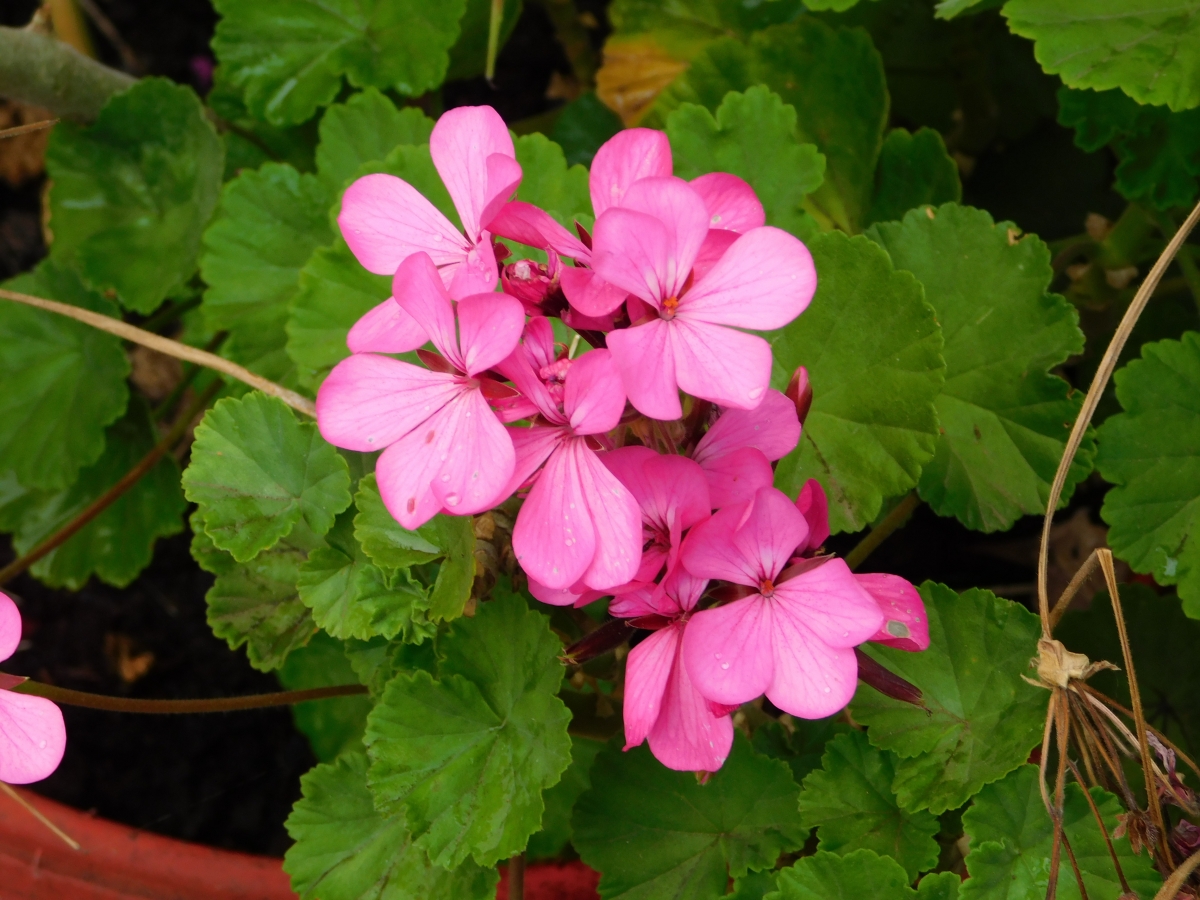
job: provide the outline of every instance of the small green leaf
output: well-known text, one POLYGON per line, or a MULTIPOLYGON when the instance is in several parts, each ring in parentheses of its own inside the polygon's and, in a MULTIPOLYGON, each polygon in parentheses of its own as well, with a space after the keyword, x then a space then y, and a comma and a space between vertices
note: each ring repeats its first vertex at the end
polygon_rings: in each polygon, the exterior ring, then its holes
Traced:
POLYGON ((876 171, 874 193, 866 220, 867 224, 901 219, 908 210, 921 206, 961 201, 962 190, 957 165, 947 152, 941 134, 930 128, 922 128, 913 133, 897 127, 889 132, 883 144, 876 171))
POLYGON ((819 849, 845 855, 849 851, 868 849, 893 858, 904 867, 910 880, 937 865, 939 847, 933 836, 940 830, 938 820, 928 812, 909 812, 901 808, 892 789, 895 766, 894 755, 871 746, 865 734, 856 731, 837 736, 826 747, 822 768, 812 772, 805 778, 800 795, 799 810, 806 827, 818 827, 819 849))
POLYGON ((332 764, 320 764, 301 778, 302 798, 297 801, 285 825, 295 843, 285 855, 284 869, 291 877, 292 887, 303 900, 489 900, 495 896, 497 873, 467 862, 452 871, 430 864, 426 854, 414 845, 402 816, 386 818, 375 811, 366 782, 367 758, 361 753, 349 753, 332 764))
POLYGON ((569 226, 573 220, 592 216, 592 210, 588 182, 588 170, 582 165, 568 166, 562 148, 541 133, 518 136, 514 142, 516 159, 523 169, 523 177, 515 198, 538 206, 554 215, 562 223, 569 226))
POLYGON ((963 880, 956 872, 942 872, 924 876, 918 885, 918 900, 957 900, 963 880))
MULTIPOLYGON (((297 729, 307 737, 315 755, 320 762, 331 762, 345 751, 362 751, 362 738, 367 717, 372 706, 370 699, 364 696, 345 696, 301 703, 290 707, 297 729)), ((319 630, 305 646, 293 649, 276 674, 285 690, 301 690, 355 683, 356 676, 344 651, 344 644, 319 630)))
POLYGON ((1143 107, 1119 89, 1103 91, 1087 90, 1073 90, 1064 86, 1059 89, 1057 96, 1059 104, 1058 120, 1060 124, 1075 129, 1075 144, 1088 153, 1096 151, 1123 135, 1134 131, 1143 107))
POLYGON ((570 762, 570 742, 565 729, 571 714, 555 695, 562 681, 561 644, 549 629, 547 617, 529 610, 521 597, 508 596, 482 604, 474 618, 459 620, 439 642, 440 660, 437 679, 423 671, 398 675, 388 686, 368 721, 366 740, 372 762, 369 779, 377 808, 386 815, 405 810, 416 841, 438 865, 457 866, 469 857, 486 866, 521 851, 543 817, 542 790, 556 783, 570 762))
POLYGON ((358 680, 367 687, 374 698, 380 696, 389 681, 400 672, 411 672, 419 669, 436 675, 437 664, 436 637, 420 644, 407 644, 401 641, 375 637, 368 641, 351 640, 345 641, 345 654, 358 680))
POLYGON ((550 134, 551 139, 562 147, 568 165, 590 165, 598 149, 623 127, 620 117, 600 101, 594 92, 589 91, 563 106, 550 134))
POLYGON ((660 897, 686 897, 690 900, 714 900, 725 895, 729 878, 772 867, 781 853, 800 849, 807 834, 796 811, 798 790, 785 764, 757 755, 742 735, 737 732, 729 758, 705 785, 698 784, 694 773, 669 771, 656 761, 644 744, 624 753, 616 741, 598 756, 592 768, 592 787, 577 800, 573 821, 574 845, 585 862, 602 873, 599 891, 604 900, 653 900, 660 897))
POLYGON ((1141 104, 1167 104, 1174 111, 1184 110, 1200 105, 1200 0, 1185 0, 1170 4, 1130 3, 1126 0, 1009 0, 1002 10, 1012 31, 1034 41, 1034 54, 1044 70, 1060 77, 1068 87, 1101 90, 1118 87, 1141 104))
POLYGON ((597 754, 604 748, 604 744, 594 739, 571 736, 572 752, 571 763, 558 783, 546 790, 543 795, 545 807, 541 823, 541 830, 531 836, 525 852, 527 859, 532 860, 551 858, 559 856, 570 842, 572 836, 571 817, 573 808, 579 796, 591 786, 589 773, 597 754))
MULTIPOLYGON (((895 265, 920 279, 945 335, 946 382, 936 404, 941 427, 934 458, 921 475, 919 494, 941 516, 953 515, 970 528, 987 531, 1008 529, 1021 515, 1043 513, 1068 436, 1083 399, 1066 381, 1048 371, 1084 348, 1076 309, 1061 296, 1048 293, 1052 273, 1049 248, 1034 235, 1016 241, 1011 223, 995 223, 986 211, 949 204, 936 210, 913 210, 899 223, 880 223, 870 235, 888 251, 895 265)), ((1068 500, 1075 485, 1090 472, 1094 443, 1086 439, 1068 476, 1062 502, 1068 500)))
POLYGON ((825 159, 813 144, 801 144, 797 137, 796 111, 764 86, 754 86, 742 94, 731 92, 726 95, 714 115, 700 105, 684 104, 667 116, 666 129, 671 141, 676 176, 689 179, 711 172, 727 172, 745 179, 755 191, 764 207, 768 224, 799 234, 807 234, 814 227, 801 208, 804 198, 819 187, 824 177, 825 159))
POLYGON ((869 655, 922 690, 925 709, 886 697, 869 687, 861 686, 852 705, 855 720, 867 726, 871 744, 897 754, 893 788, 903 809, 928 810, 936 815, 962 805, 984 785, 1000 779, 1024 762, 1042 734, 1048 695, 1020 678, 1037 652, 1036 643, 1041 631, 1036 617, 1020 605, 976 588, 959 594, 942 585, 927 581, 920 589, 929 619, 931 646, 926 652, 910 653, 876 645, 865 646, 869 655))
POLYGON ((114 290, 123 307, 143 314, 153 311, 170 292, 184 286, 196 271, 202 232, 217 202, 223 170, 223 147, 193 90, 160 78, 146 78, 109 100, 92 126, 86 128, 66 122, 52 132, 45 162, 53 187, 50 194, 51 228, 54 234, 54 258, 75 262, 89 285, 101 291, 114 290))
POLYGON ((255 116, 280 126, 309 120, 318 107, 331 104, 341 87, 344 74, 355 87, 393 88, 408 96, 418 96, 441 84, 449 63, 449 51, 457 39, 466 0, 449 0, 432 4, 414 0, 272 0, 248 4, 237 0, 218 0, 213 4, 221 17, 211 46, 233 85, 244 90, 246 106, 255 116))
POLYGON ((1097 469, 1114 486, 1107 494, 1100 514, 1111 527, 1107 538, 1114 553, 1139 572, 1150 573, 1159 584, 1176 585, 1188 616, 1200 619, 1200 393, 1200 334, 1188 331, 1180 341, 1167 340, 1143 345, 1141 355, 1115 374, 1116 393, 1125 412, 1108 418, 1098 432, 1097 469))
MULTIPOLYGON (((104 449, 104 429, 122 415, 129 397, 125 379, 131 368, 119 339, 78 321, 6 300, 0 304, 0 471, 13 471, 21 484, 29 488, 60 490, 74 483, 81 469, 98 461, 104 449)), ((35 270, 4 283, 6 289, 51 299, 116 317, 117 308, 83 286, 74 271, 52 260, 43 261, 35 270)))
POLYGON ((932 457, 939 428, 934 403, 943 386, 942 336, 932 308, 924 301, 921 286, 911 274, 894 270, 887 254, 865 238, 834 233, 815 237, 809 244, 818 273, 818 290, 809 308, 788 326, 768 336, 774 351, 772 386, 782 390, 798 365, 807 367, 815 396, 798 448, 778 463, 775 486, 794 495, 808 478, 818 478, 829 498, 831 528, 836 532, 859 530, 879 516, 885 498, 906 492, 916 485, 923 465, 932 457))
POLYGON ((763 900, 767 894, 777 890, 777 873, 771 871, 751 872, 734 880, 732 891, 723 900, 763 900))
POLYGON ((918 894, 909 887, 910 878, 896 861, 864 848, 844 856, 822 851, 799 860, 792 866, 778 872, 778 891, 766 895, 765 900, 861 900, 866 897, 875 900, 914 900, 918 894))
POLYGON ((321 179, 332 194, 338 195, 364 164, 385 158, 399 145, 428 144, 434 123, 417 107, 397 108, 389 98, 374 88, 369 88, 353 95, 345 102, 330 106, 322 117, 320 125, 320 143, 316 152, 316 166, 321 179))
POLYGON ((755 728, 752 737, 752 744, 755 750, 764 755, 787 762, 792 770, 795 781, 799 784, 812 771, 821 768, 823 755, 829 742, 836 736, 851 731, 852 727, 837 716, 814 720, 793 719, 790 733, 779 721, 771 721, 755 728))
POLYGON ((231 553, 239 562, 246 562, 288 535, 301 519, 319 537, 331 528, 335 516, 350 505, 348 466, 339 454, 319 436, 315 423, 298 422, 294 413, 281 400, 255 392, 238 399, 224 399, 215 405, 196 429, 190 464, 182 479, 187 499, 200 505, 206 531, 216 546, 231 553))
MULTIPOLYGON (((1053 835, 1053 827, 1039 789, 1037 766, 1023 765, 1006 778, 983 789, 963 817, 964 828, 971 842, 966 864, 972 876, 963 883, 959 893, 961 900, 1042 900, 1046 897, 1053 835)), ((1090 900, 1118 900, 1123 892, 1107 846, 1079 784, 1067 784, 1062 822, 1075 862, 1079 866, 1090 900)), ((1112 843, 1131 888, 1142 898, 1154 897, 1162 883, 1148 854, 1134 855, 1127 838, 1113 838, 1112 843)), ((1091 792, 1110 837, 1117 826, 1117 816, 1123 810, 1116 797, 1095 786, 1091 792)), ((1057 896, 1063 900, 1078 900, 1080 894, 1065 852, 1061 861, 1057 896)))

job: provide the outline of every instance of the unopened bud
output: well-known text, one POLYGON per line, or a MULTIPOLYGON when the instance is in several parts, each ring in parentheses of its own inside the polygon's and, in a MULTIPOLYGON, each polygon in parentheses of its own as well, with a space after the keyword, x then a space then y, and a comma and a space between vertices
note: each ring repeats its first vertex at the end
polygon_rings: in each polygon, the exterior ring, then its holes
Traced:
POLYGON ((785 391, 785 395, 794 403, 799 421, 803 425, 813 402, 813 392, 807 371, 804 366, 800 366, 795 371, 785 391))
POLYGON ((612 650, 629 639, 636 629, 625 619, 614 619, 600 626, 566 649, 561 658, 566 664, 581 664, 612 650))
POLYGON ((548 263, 539 263, 529 259, 522 259, 503 267, 500 274, 503 292, 520 300, 528 315, 556 315, 565 304, 560 285, 562 265, 554 250, 548 250, 548 263))
POLYGON ((885 695, 894 699, 924 708, 922 692, 914 685, 889 670, 856 647, 854 651, 858 665, 858 676, 859 680, 885 695))

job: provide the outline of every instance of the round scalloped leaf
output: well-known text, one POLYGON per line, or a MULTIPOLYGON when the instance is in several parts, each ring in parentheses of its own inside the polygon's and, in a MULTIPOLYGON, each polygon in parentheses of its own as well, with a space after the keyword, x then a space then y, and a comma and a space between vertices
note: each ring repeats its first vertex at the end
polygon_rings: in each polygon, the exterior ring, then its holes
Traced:
POLYGON ((320 142, 316 151, 316 163, 318 174, 332 194, 338 195, 364 164, 385 159, 397 146, 428 144, 434 124, 418 107, 397 108, 389 98, 373 87, 350 96, 345 102, 328 107, 319 125, 320 142))
POLYGON ((908 210, 927 205, 937 205, 961 200, 962 191, 957 165, 948 153, 940 133, 930 128, 920 128, 913 134, 902 128, 895 128, 889 132, 882 146, 875 176, 875 187, 869 211, 865 220, 867 224, 901 219, 908 210))
POLYGON ((864 848, 843 856, 823 851, 800 859, 793 866, 780 870, 777 881, 778 890, 766 895, 763 900, 870 900, 915 900, 918 894, 909 887, 910 878, 896 861, 864 848))

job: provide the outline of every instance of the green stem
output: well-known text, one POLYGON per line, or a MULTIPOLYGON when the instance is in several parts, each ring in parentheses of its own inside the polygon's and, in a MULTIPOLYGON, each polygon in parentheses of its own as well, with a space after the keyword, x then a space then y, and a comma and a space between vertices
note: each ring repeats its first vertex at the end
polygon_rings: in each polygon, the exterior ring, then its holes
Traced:
POLYGON ((55 115, 84 122, 93 121, 110 97, 134 84, 136 79, 84 56, 65 43, 51 36, 27 29, 0 27, 0 94, 10 99, 47 109, 55 115))
POLYGON ((188 714, 239 711, 293 705, 298 703, 337 697, 367 694, 367 688, 359 684, 354 684, 235 697, 187 700, 155 700, 120 697, 77 691, 30 680, 12 689, 14 692, 43 697, 57 703, 114 712, 153 714, 188 714))
POLYGON ((487 54, 485 66, 485 76, 490 85, 494 77, 495 65, 499 47, 499 39, 504 16, 505 0, 492 0, 491 5, 488 35, 487 54))
POLYGON ((865 536, 858 543, 845 557, 845 562, 851 570, 857 569, 876 548, 887 538, 906 523, 921 502, 915 490, 904 497, 887 515, 884 519, 865 536))

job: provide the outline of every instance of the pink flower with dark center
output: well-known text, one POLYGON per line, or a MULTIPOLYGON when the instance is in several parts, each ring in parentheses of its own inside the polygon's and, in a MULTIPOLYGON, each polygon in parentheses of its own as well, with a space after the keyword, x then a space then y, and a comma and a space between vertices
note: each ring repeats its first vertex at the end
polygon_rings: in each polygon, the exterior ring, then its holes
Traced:
POLYGON ((809 527, 793 502, 775 488, 761 488, 752 501, 727 507, 691 530, 680 553, 683 565, 696 577, 721 579, 752 588, 756 592, 742 599, 693 614, 682 649, 689 674, 698 691, 715 703, 729 705, 746 702, 764 693, 780 709, 802 718, 821 718, 843 708, 854 694, 858 672, 853 647, 871 638, 884 622, 877 604, 840 559, 809 560, 788 568, 789 559, 807 542, 809 527))
POLYGON ((750 500, 759 488, 773 485, 774 475, 770 463, 790 453, 797 445, 801 431, 794 404, 778 391, 768 390, 760 405, 750 410, 733 408, 725 409, 697 444, 692 456, 705 472, 714 509, 750 500))
MULTIPOLYGON (((48 699, 14 692, 10 689, 26 679, 0 673, 0 781, 12 784, 27 784, 47 778, 58 766, 65 752, 66 736, 64 720, 58 707, 48 699)), ((13 600, 0 592, 0 662, 15 654, 21 639, 22 627, 20 613, 13 600)))
POLYGON ((473 514, 490 508, 503 497, 515 464, 514 446, 507 430, 490 407, 487 396, 512 392, 483 374, 512 353, 519 340, 526 317, 518 300, 499 293, 478 294, 453 302, 428 255, 420 251, 402 262, 392 287, 398 302, 422 327, 442 355, 426 354, 427 361, 438 368, 433 371, 373 353, 358 353, 339 363, 321 386, 316 400, 318 425, 323 437, 336 446, 365 452, 384 449, 375 467, 381 496, 390 513, 406 528, 415 529, 443 509, 454 514, 473 514))

